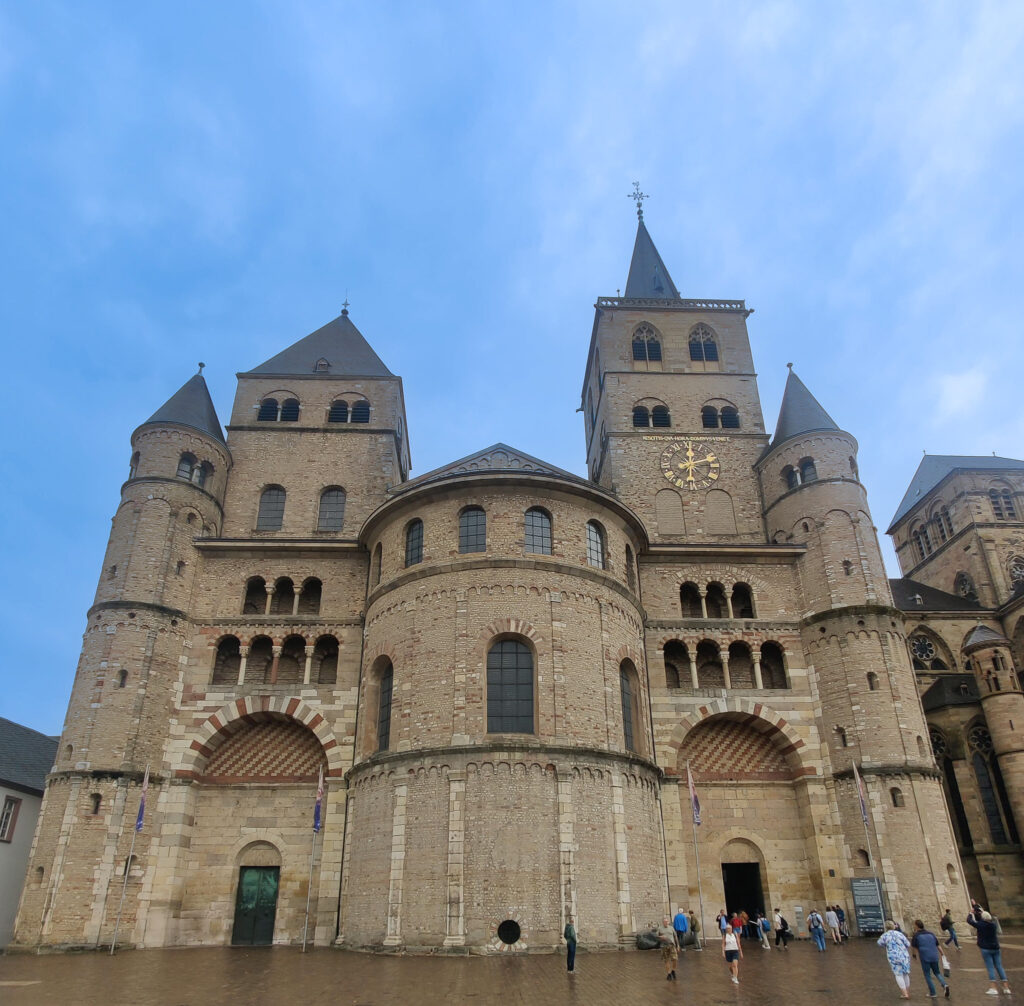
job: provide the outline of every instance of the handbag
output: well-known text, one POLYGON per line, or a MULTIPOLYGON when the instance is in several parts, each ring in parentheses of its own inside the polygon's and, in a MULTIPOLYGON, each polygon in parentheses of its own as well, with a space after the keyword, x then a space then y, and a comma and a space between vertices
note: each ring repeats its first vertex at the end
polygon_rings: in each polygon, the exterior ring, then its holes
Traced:
POLYGON ((949 977, 951 969, 949 961, 943 951, 940 955, 941 966, 944 977, 949 977))

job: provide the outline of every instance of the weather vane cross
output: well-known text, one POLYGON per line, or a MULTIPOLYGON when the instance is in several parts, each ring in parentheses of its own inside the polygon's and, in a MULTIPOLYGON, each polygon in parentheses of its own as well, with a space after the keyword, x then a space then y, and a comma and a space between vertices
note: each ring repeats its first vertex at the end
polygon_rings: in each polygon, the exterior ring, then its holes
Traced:
POLYGON ((637 205, 637 211, 638 219, 643 220, 643 215, 642 204, 644 199, 650 198, 647 194, 642 193, 640 189, 640 185, 638 181, 633 182, 634 190, 626 196, 635 201, 637 205))

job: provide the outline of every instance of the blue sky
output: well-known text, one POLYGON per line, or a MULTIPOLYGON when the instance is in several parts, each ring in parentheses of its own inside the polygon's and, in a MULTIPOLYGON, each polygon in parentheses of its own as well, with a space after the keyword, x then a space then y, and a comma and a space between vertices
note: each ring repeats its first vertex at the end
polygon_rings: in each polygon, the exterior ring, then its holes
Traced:
POLYGON ((336 315, 347 292, 353 319, 388 366, 404 377, 415 475, 501 439, 577 473, 585 470, 579 391, 596 298, 624 286, 636 219, 627 195, 635 178, 650 195, 644 217, 683 297, 745 298, 766 421, 774 423, 788 360, 838 423, 856 436, 875 521, 884 530, 923 451, 1024 456, 1019 305, 1024 214, 1024 7, 1013 3, 644 3, 329 3, 301 2, 25 3, 0 1, 0 262, 4 278, 0 315, 8 362, 3 615, 8 657, 0 714, 47 732, 59 732, 113 512, 127 468, 130 433, 203 362, 219 413, 227 418, 237 372, 255 365, 336 315))

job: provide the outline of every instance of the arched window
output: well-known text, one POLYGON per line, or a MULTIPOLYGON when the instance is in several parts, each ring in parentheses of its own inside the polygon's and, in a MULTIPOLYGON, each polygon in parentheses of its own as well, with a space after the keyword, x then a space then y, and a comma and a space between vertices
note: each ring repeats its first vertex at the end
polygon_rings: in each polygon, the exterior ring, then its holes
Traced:
POLYGON ((859 472, 858 468, 857 463, 854 457, 850 456, 848 459, 850 473, 854 479, 859 479, 859 472))
POLYGON ((654 407, 651 412, 652 426, 656 428, 667 428, 671 427, 671 419, 668 407, 659 405, 654 407))
POLYGON ((292 635, 284 640, 278 661, 277 683, 286 684, 295 684, 300 683, 304 680, 305 660, 305 639, 297 635, 292 635))
POLYGON ((314 648, 313 661, 311 672, 311 679, 319 684, 335 684, 337 680, 337 675, 339 648, 338 640, 332 635, 325 635, 318 639, 314 648))
POLYGON ((805 458, 800 460, 800 479, 801 483, 807 483, 816 480, 818 477, 814 460, 811 458, 805 458))
POLYGON ((197 459, 193 454, 186 452, 181 455, 177 467, 176 476, 190 482, 197 463, 197 459))
POLYGON ((320 373, 325 372, 329 372, 330 368, 330 362, 325 358, 319 358, 314 365, 314 372, 320 373))
POLYGON ((961 571, 956 574, 954 582, 954 592, 965 599, 972 600, 977 600, 978 595, 972 578, 968 573, 961 571))
POLYGON ((712 331, 705 325, 701 324, 695 327, 689 338, 689 351, 691 361, 714 362, 719 360, 718 348, 712 331))
POLYGON ((298 421, 300 414, 300 406, 299 401, 293 398, 289 398, 282 402, 280 412, 280 421, 285 422, 294 422, 298 421))
POLYGON ((1024 556, 1015 555, 1008 561, 1008 570, 1010 582, 1012 587, 1016 588, 1024 583, 1024 556))
POLYGON ((958 843, 966 849, 973 849, 973 839, 946 739, 943 733, 936 727, 930 727, 929 738, 935 761, 942 771, 944 785, 948 802, 953 812, 953 823, 958 843))
POLYGON ((879 679, 877 673, 872 671, 867 673, 867 682, 870 691, 878 690, 879 686, 879 679))
POLYGON ((711 429, 718 428, 719 424, 719 415, 718 411, 714 406, 706 405, 701 410, 702 427, 706 429, 711 429))
POLYGON ((1007 520, 1017 520, 1014 498, 1008 489, 990 489, 989 494, 995 519, 1000 521, 1007 520))
POLYGON ((182 560, 177 561, 175 571, 177 576, 183 576, 186 568, 186 562, 182 560))
POLYGON ((793 489, 799 486, 800 482, 799 472, 792 466, 787 465, 782 471, 782 476, 788 489, 793 489))
POLYGON ((462 510, 459 516, 459 553, 473 553, 486 551, 486 515, 484 509, 478 506, 469 506, 462 510))
POLYGON ((550 515, 540 507, 532 507, 525 512, 524 526, 525 536, 525 552, 543 554, 552 555, 552 524, 550 515))
POLYGON ((423 547, 424 525, 421 519, 415 518, 407 525, 405 539, 405 566, 408 567, 421 563, 423 559, 423 547))
POLYGON ((119 671, 117 681, 117 687, 122 689, 126 687, 128 676, 128 671, 123 669, 119 671))
POLYGON ((273 422, 278 420, 279 404, 276 398, 267 398, 262 401, 259 408, 257 416, 257 421, 264 422, 273 422))
POLYGON ((201 488, 205 487, 207 482, 212 475, 214 470, 212 465, 208 461, 204 461, 193 468, 191 482, 201 488))
POLYGON ((277 578, 272 596, 270 613, 290 615, 293 611, 295 598, 294 582, 288 577, 277 578))
POLYGON ((597 521, 589 521, 586 526, 586 548, 588 565, 601 569, 605 569, 605 540, 603 528, 597 521))
POLYGON ((628 544, 625 550, 625 563, 627 584, 631 590, 636 591, 636 573, 634 563, 633 551, 628 544))
POLYGON ((871 864, 870 855, 865 849, 861 848, 857 850, 855 855, 856 865, 861 868, 869 868, 871 864))
POLYGON ((992 739, 986 725, 977 723, 968 730, 967 740, 979 793, 992 839, 995 844, 1019 843, 1017 828, 1000 767, 994 752, 992 739))
POLYGON ((717 644, 709 640, 703 640, 697 645, 696 658, 699 688, 717 688, 721 689, 725 687, 724 671, 719 648, 717 644))
POLYGON ((281 530, 285 509, 286 493, 282 486, 268 486, 261 494, 256 526, 256 530, 281 530))
POLYGON ((844 748, 849 746, 847 732, 843 726, 836 726, 835 731, 839 745, 839 746, 844 748))
POLYGON ((760 650, 760 660, 763 686, 767 689, 783 689, 788 688, 783 650, 779 644, 771 640, 762 644, 760 650))
POLYGON ((340 487, 335 486, 327 488, 321 493, 319 505, 318 526, 318 531, 339 531, 343 529, 346 497, 345 491, 340 487))
POLYGON ((731 688, 753 689, 756 684, 753 671, 753 663, 750 648, 745 642, 735 641, 730 644, 728 650, 728 658, 731 688))
POLYGON ((632 423, 634 427, 648 427, 650 424, 650 417, 648 409, 643 406, 634 406, 632 413, 632 423))
POLYGON ((487 729, 489 733, 534 733, 534 670, 532 653, 524 643, 515 639, 504 639, 495 643, 487 654, 487 729))
POLYGON ((638 696, 638 677, 633 663, 627 659, 620 664, 620 695, 625 747, 627 751, 639 753, 638 741, 639 735, 638 696))
POLYGON ((249 577, 247 581, 242 614, 263 614, 266 610, 267 593, 265 579, 260 576, 249 577))
POLYGON ((717 619, 726 618, 728 614, 724 585, 714 582, 707 585, 705 596, 706 611, 708 619, 717 619))
POLYGON ((303 582, 299 596, 297 610, 298 614, 314 615, 319 614, 322 600, 322 581, 315 577, 310 577, 303 582))
POLYGON ((751 587, 744 583, 736 583, 732 589, 731 601, 734 618, 755 618, 751 587))
POLYGON ((730 405, 722 408, 720 415, 721 417, 721 428, 736 429, 740 428, 740 420, 738 410, 730 405))
POLYGON ((901 808, 905 806, 905 802, 903 794, 900 788, 896 787, 892 787, 890 790, 890 795, 893 807, 897 808, 901 808))
POLYGON ((682 583, 680 590, 681 612, 683 618, 703 618, 703 610, 699 588, 692 582, 682 583))
POLYGON ((140 458, 140 452, 136 451, 131 455, 128 480, 135 478, 137 471, 140 458))
POLYGON ((380 677, 377 716, 377 751, 388 751, 390 743, 390 730, 393 688, 393 665, 388 661, 380 677))
POLYGON ((382 568, 382 545, 378 543, 373 552, 370 577, 371 587, 376 587, 381 582, 382 568))
POLYGON ((661 343, 654 328, 648 324, 644 323, 635 330, 632 345, 633 361, 645 361, 658 362, 662 361, 661 343))
POLYGON ((269 683, 273 659, 273 642, 268 636, 259 636, 251 641, 247 661, 245 677, 247 684, 264 684, 269 683))
POLYGON ((328 412, 328 423, 348 423, 348 401, 340 400, 332 402, 328 412))
POLYGON ((690 672, 690 660, 687 645, 677 640, 671 640, 664 645, 663 652, 666 680, 666 687, 672 689, 686 688, 692 691, 692 680, 690 672))
POLYGON ((369 423, 370 419, 370 405, 368 401, 364 400, 360 400, 353 404, 351 412, 351 423, 369 423))

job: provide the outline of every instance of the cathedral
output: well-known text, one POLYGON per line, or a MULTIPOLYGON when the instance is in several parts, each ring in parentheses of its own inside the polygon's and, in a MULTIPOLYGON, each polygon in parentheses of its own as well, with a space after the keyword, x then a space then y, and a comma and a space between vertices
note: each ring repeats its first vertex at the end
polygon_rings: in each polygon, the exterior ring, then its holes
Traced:
POLYGON ((809 908, 838 903, 867 931, 882 917, 935 919, 946 906, 962 917, 970 893, 1006 917, 1024 910, 1024 874, 1016 819, 1024 816, 1024 611, 1024 461, 926 455, 890 527, 904 578, 888 580, 857 464, 857 447, 791 369, 773 431, 763 420, 743 301, 681 297, 639 213, 624 296, 598 297, 582 381, 586 479, 501 442, 413 478, 402 387, 347 313, 240 375, 226 434, 199 372, 136 430, 28 868, 14 939, 23 948, 109 945, 114 933, 134 947, 313 943, 363 949, 478 953, 552 950, 572 914, 590 947, 617 948, 677 906, 704 912, 705 928, 719 909, 780 909, 798 924, 809 908))

